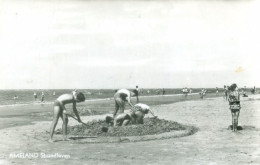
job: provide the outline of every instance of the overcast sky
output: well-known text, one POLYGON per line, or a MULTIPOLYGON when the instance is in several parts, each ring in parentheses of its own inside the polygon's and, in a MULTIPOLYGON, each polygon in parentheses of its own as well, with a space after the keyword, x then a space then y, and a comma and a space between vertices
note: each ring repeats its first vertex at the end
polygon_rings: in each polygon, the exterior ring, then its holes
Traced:
POLYGON ((260 42, 259 1, 138 1, 21 1, 0 1, 0 89, 41 88, 133 88, 137 85, 142 88, 213 87, 218 87, 235 82, 240 86, 260 86, 259 62, 260 56, 260 42))

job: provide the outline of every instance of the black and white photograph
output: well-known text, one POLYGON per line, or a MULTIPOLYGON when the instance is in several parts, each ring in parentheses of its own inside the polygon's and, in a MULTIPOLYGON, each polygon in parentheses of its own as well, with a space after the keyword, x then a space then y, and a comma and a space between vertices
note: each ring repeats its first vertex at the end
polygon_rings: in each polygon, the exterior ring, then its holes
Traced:
POLYGON ((0 0, 0 155, 0 165, 7 165, 75 165, 184 165, 260 165, 260 20, 260 1, 254 0, 0 0))

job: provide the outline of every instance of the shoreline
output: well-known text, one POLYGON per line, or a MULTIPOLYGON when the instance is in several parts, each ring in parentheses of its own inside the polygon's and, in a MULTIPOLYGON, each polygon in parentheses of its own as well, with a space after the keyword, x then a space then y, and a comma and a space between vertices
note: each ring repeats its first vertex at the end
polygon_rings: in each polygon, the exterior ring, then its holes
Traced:
MULTIPOLYGON (((5 107, 14 106, 18 106, 33 105, 48 104, 52 104, 55 100, 51 101, 43 102, 39 101, 25 102, 19 102, 12 104, 0 104, 0 108, 5 107)), ((174 94, 170 95, 151 95, 143 96, 139 96, 139 98, 147 98, 152 97, 167 96, 181 96, 184 94, 174 94)), ((97 98, 89 99, 85 100, 85 102, 100 101, 110 100, 114 98, 112 97, 108 98, 97 98)), ((188 96, 192 95, 196 95, 200 93, 190 93, 192 94, 188 94, 188 96)))

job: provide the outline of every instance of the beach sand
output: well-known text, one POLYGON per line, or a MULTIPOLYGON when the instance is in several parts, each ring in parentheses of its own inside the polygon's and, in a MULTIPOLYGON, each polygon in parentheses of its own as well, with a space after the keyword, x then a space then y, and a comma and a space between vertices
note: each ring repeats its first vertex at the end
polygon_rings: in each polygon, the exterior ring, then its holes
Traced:
MULTIPOLYGON (((155 105, 151 106, 155 114, 161 118, 178 122, 184 124, 193 125, 199 128, 199 131, 192 135, 180 138, 176 138, 160 140, 123 143, 74 143, 71 141, 61 141, 61 135, 55 135, 54 138, 57 142, 52 144, 48 143, 47 140, 40 137, 43 132, 49 131, 51 121, 42 121, 36 122, 32 125, 16 126, 0 129, 0 135, 1 139, 0 144, 1 151, 0 160, 0 164, 96 164, 169 164, 260 164, 260 130, 259 126, 260 112, 260 102, 256 96, 250 96, 250 98, 244 98, 241 103, 242 108, 239 119, 239 123, 244 129, 238 133, 234 133, 227 129, 231 122, 231 116, 227 102, 222 97, 173 103, 174 104, 155 105), (20 153, 37 153, 40 155, 35 158, 11 158, 9 154, 17 154, 20 153), (42 153, 51 154, 69 155, 69 158, 41 158, 42 153)), ((95 119, 104 119, 105 115, 98 115, 96 116, 85 116, 81 118, 85 122, 95 119)), ((75 120, 70 120, 69 125, 73 125, 78 124, 75 120)), ((56 129, 61 128, 62 123, 60 119, 56 129)), ((17 117, 10 118, 14 124, 17 117)))

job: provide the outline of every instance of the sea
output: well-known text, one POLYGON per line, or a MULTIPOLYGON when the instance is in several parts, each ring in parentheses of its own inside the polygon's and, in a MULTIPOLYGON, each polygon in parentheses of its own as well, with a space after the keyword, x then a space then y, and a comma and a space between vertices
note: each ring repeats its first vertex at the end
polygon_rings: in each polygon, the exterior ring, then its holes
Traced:
MULTIPOLYGON (((41 99, 42 91, 44 94, 44 103, 52 103, 61 95, 66 93, 70 93, 75 89, 16 89, 12 90, 0 90, 0 106, 9 105, 33 104, 38 104, 42 103, 41 99), (34 91, 37 95, 37 100, 34 99, 34 91)), ((116 90, 117 89, 77 89, 78 92, 82 92, 85 96, 86 100, 99 99, 112 98, 116 90)), ((163 95, 163 89, 164 88, 157 88, 145 89, 139 88, 139 95, 141 96, 158 95, 163 95)), ((182 88, 166 88, 164 89, 165 93, 164 94, 167 95, 181 94, 182 92, 182 88)), ((213 88, 205 88, 207 91, 207 93, 215 93, 217 89, 213 88)), ((192 88, 192 93, 199 93, 201 90, 201 88, 192 88)), ((219 93, 223 93, 223 89, 219 89, 219 93)), ((128 89, 131 90, 133 89, 128 89)))

